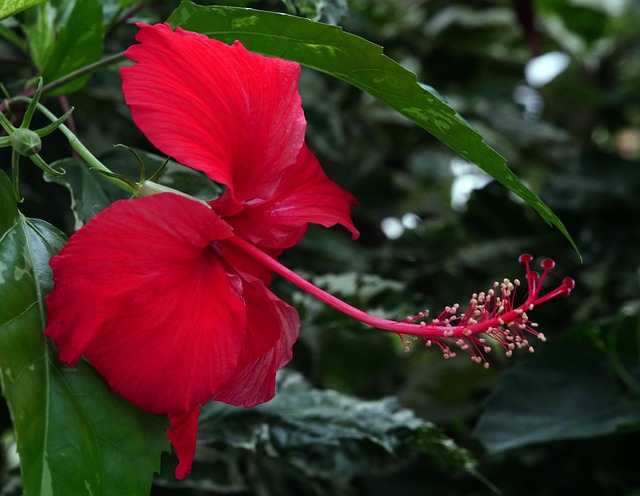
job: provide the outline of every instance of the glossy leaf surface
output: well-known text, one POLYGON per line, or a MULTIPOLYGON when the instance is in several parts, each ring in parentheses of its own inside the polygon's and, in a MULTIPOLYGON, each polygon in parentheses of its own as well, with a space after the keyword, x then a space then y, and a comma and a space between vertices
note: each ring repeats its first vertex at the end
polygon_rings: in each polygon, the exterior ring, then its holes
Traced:
POLYGON ((4 394, 12 414, 21 462, 22 482, 26 496, 84 494, 103 495, 148 494, 153 471, 158 469, 161 451, 167 448, 164 418, 153 416, 134 407, 110 391, 101 377, 84 361, 74 368, 62 367, 55 358, 55 352, 41 333, 47 316, 43 297, 51 290, 52 282, 48 259, 62 248, 66 240, 63 234, 44 221, 25 218, 16 208, 9 179, 4 173, 0 173, 0 342, 0 374, 4 394))
MULTIPOLYGON (((67 75, 75 70, 97 61, 102 54, 103 34, 102 20, 103 12, 101 3, 96 0, 66 0, 58 2, 48 2, 26 12, 24 27, 32 60, 38 69, 46 84, 67 75)), ((87 82, 88 76, 74 80, 51 93, 55 95, 63 94, 78 90, 87 82)))
POLYGON ((44 2, 46 0, 11 0, 0 3, 0 20, 7 18, 29 8, 44 2))

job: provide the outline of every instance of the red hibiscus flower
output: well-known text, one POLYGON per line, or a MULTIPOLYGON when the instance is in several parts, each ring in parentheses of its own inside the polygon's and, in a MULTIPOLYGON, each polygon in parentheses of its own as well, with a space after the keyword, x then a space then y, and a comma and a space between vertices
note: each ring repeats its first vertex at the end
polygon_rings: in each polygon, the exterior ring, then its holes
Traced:
POLYGON ((181 462, 175 474, 182 479, 189 471, 194 453, 199 405, 214 399, 236 405, 251 406, 273 398, 276 371, 289 362, 299 328, 298 313, 268 290, 272 272, 227 241, 239 236, 273 258, 299 241, 311 221, 328 227, 340 223, 358 237, 349 215, 356 199, 329 180, 304 142, 306 125, 297 88, 300 65, 251 53, 237 43, 232 46, 180 29, 174 32, 168 25, 140 26, 137 41, 125 54, 137 64, 122 69, 123 91, 137 125, 158 149, 226 186, 226 192, 209 206, 175 194, 167 193, 114 203, 72 236, 60 254, 51 260, 56 287, 46 299, 49 315, 45 334, 55 340, 62 361, 73 366, 83 353, 117 393, 150 412, 168 414, 173 429, 168 433, 181 462))
POLYGON ((180 461, 175 474, 180 479, 189 473, 194 455, 199 407, 211 399, 249 407, 273 398, 276 372, 289 362, 300 324, 297 312, 268 290, 274 271, 327 304, 364 323, 398 334, 408 346, 408 335, 439 347, 448 359, 457 347, 468 352, 474 361, 486 364, 487 337, 497 341, 508 356, 516 348, 531 348, 526 335, 544 339, 526 313, 542 302, 571 291, 574 281, 566 277, 560 286, 544 296, 539 292, 554 262, 544 259, 542 276, 530 269, 531 255, 524 255, 528 293, 522 305, 514 303, 518 280, 498 282, 487 292, 473 295, 467 312, 458 314, 459 306, 447 307, 437 318, 427 321, 427 311, 399 322, 377 318, 352 307, 316 287, 276 261, 283 250, 298 243, 310 222, 329 227, 340 223, 356 238, 358 234, 350 219, 350 207, 357 204, 353 197, 328 179, 303 141, 306 126, 297 89, 299 65, 250 53, 238 43, 230 46, 181 29, 174 31, 167 25, 139 25, 138 43, 124 53, 136 64, 122 69, 124 95, 137 125, 158 149, 226 186, 225 194, 208 204, 170 192, 114 203, 74 234, 59 255, 51 259, 55 285, 46 299, 49 312, 45 334, 55 340, 61 361, 72 366, 83 354, 117 393, 150 412, 168 415, 172 428, 167 432, 180 461))

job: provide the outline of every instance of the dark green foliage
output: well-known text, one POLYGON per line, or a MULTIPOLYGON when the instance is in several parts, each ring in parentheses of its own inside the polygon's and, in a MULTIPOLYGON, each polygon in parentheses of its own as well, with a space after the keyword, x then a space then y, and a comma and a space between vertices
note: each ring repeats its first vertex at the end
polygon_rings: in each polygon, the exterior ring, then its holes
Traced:
MULTIPOLYGON (((249 409, 212 402, 202 409, 199 431, 199 448, 193 473, 186 482, 187 486, 196 489, 216 488, 223 492, 258 492, 267 490, 274 495, 286 492, 287 479, 296 478, 300 484, 313 480, 340 493, 349 489, 351 477, 389 473, 422 453, 433 457, 431 461, 446 469, 470 472, 475 464, 468 453, 457 446, 432 424, 415 417, 411 411, 401 408, 396 400, 390 397, 375 401, 365 401, 330 390, 324 391, 312 389, 299 373, 283 371, 278 380, 276 397, 268 403, 249 409)), ((161 485, 178 488, 184 485, 175 481, 170 472, 158 481, 161 485)))

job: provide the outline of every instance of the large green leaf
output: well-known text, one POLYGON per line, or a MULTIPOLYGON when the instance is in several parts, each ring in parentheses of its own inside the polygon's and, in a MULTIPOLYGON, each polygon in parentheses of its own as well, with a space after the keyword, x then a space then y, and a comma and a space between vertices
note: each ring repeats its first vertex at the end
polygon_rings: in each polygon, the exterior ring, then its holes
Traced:
MULTIPOLYGON (((45 83, 49 83, 98 60, 102 56, 103 47, 102 4, 97 0, 52 0, 26 12, 24 26, 31 57, 45 83)), ((85 84, 89 75, 75 80, 55 90, 52 94, 63 94, 78 90, 85 84)))
POLYGON ((488 400, 483 414, 473 433, 482 442, 490 454, 531 444, 568 439, 589 438, 614 434, 622 430, 640 430, 640 401, 638 367, 638 335, 630 332, 633 328, 640 329, 638 317, 626 320, 622 326, 626 339, 620 355, 617 349, 619 345, 604 345, 599 335, 609 335, 613 330, 595 329, 590 333, 582 329, 568 333, 549 342, 536 353, 536 357, 510 370, 488 400), (623 380, 629 385, 629 389, 621 387, 623 380), (631 358, 629 351, 636 355, 631 358))
POLYGON ((7 0, 0 3, 0 20, 4 19, 29 8, 44 2, 46 0, 7 0))
POLYGON ((147 495, 150 487, 153 472, 158 470, 161 451, 167 448, 165 419, 140 410, 109 390, 103 379, 84 361, 73 368, 60 366, 42 333, 46 318, 44 297, 52 288, 52 275, 47 261, 66 243, 64 235, 44 221, 25 218, 15 207, 10 179, 0 170, 0 376, 3 392, 11 411, 20 457, 23 485, 26 496, 91 494, 95 496, 147 495))
MULTIPOLYGON (((267 458, 308 478, 345 480, 356 475, 384 473, 410 461, 417 452, 428 456, 444 470, 474 471, 475 463, 467 451, 459 447, 436 426, 415 416, 410 410, 402 409, 395 398, 389 397, 374 401, 367 401, 331 390, 314 389, 298 372, 284 370, 279 372, 275 398, 269 402, 249 409, 231 406, 220 402, 211 402, 204 406, 200 417, 198 441, 199 447, 193 472, 186 482, 193 487, 202 489, 206 487, 228 492, 259 486, 261 480, 271 477, 270 473, 247 473, 246 465, 254 457, 267 458)), ((166 485, 173 485, 170 475, 158 481, 166 485)))
POLYGON ((441 98, 418 83, 415 75, 384 55, 381 47, 337 27, 287 15, 238 7, 200 6, 184 0, 167 20, 170 24, 201 33, 228 43, 238 40, 250 50, 270 56, 291 60, 341 79, 367 92, 415 122, 468 160, 477 165, 532 206, 544 220, 558 228, 577 249, 564 225, 550 209, 529 189, 525 186, 507 166, 504 158, 485 143, 480 135, 462 119, 441 98))

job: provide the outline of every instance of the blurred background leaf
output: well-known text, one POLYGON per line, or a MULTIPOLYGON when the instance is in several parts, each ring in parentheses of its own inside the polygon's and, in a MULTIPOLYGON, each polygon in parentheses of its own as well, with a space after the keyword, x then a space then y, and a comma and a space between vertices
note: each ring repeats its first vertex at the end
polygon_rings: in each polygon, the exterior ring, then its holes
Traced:
POLYGON ((515 367, 506 373, 501 384, 488 399, 474 433, 491 454, 531 444, 567 439, 590 438, 640 430, 640 384, 638 346, 639 321, 636 314, 605 326, 573 331, 552 340, 532 359, 515 367), (525 390, 521 386, 525 377, 536 377, 537 381, 525 390), (624 343, 607 344, 603 341, 606 336, 610 339, 623 338, 624 343), (620 367, 617 371, 614 363, 620 367), (622 361, 620 354, 625 355, 622 361))
MULTIPOLYGON (((38 69, 46 84, 67 75, 75 70, 97 61, 102 55, 103 43, 102 4, 96 0, 51 0, 25 12, 23 26, 30 57, 38 69)), ((75 80, 55 90, 52 94, 66 94, 77 90, 87 82, 88 76, 75 80)))

